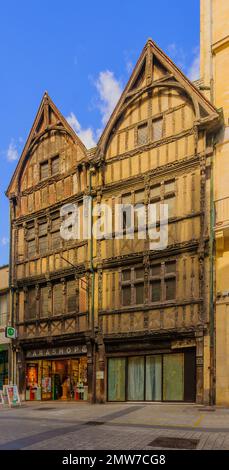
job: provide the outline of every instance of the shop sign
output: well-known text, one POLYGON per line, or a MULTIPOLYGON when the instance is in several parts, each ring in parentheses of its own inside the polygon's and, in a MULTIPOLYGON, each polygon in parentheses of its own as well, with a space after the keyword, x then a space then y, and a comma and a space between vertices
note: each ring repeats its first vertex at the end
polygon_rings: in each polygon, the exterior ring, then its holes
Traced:
POLYGON ((69 355, 82 354, 87 352, 87 348, 86 345, 80 345, 78 346, 67 346, 52 348, 47 348, 32 350, 28 350, 26 353, 26 357, 29 358, 47 357, 58 356, 64 356, 69 355))

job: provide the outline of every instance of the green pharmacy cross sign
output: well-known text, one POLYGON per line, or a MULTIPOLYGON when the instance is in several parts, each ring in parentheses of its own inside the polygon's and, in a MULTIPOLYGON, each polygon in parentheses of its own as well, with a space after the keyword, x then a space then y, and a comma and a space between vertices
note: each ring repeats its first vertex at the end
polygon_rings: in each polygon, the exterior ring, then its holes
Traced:
POLYGON ((5 336, 6 338, 15 339, 17 335, 16 333, 16 329, 10 326, 9 326, 5 328, 5 336))

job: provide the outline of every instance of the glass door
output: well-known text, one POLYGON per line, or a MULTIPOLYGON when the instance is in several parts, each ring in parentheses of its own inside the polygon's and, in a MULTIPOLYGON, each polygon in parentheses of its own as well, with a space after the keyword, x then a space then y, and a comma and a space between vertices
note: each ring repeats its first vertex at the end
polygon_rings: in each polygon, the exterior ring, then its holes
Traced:
POLYGON ((143 401, 144 399, 144 359, 143 355, 138 357, 129 357, 128 360, 128 400, 133 401, 143 401))
POLYGON ((184 354, 167 354, 163 356, 163 400, 168 401, 184 401, 184 354))
POLYGON ((108 361, 108 401, 125 401, 125 386, 126 376, 125 372, 126 366, 126 362, 125 358, 109 358, 108 361))
POLYGON ((145 399, 148 401, 161 401, 162 397, 162 357, 159 355, 156 355, 152 356, 147 356, 146 359, 146 384, 145 399))

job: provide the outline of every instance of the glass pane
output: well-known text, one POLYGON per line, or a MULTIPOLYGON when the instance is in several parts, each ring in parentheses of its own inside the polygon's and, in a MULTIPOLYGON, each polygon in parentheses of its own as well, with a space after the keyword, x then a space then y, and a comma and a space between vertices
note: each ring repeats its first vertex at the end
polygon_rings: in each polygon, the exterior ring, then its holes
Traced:
POLYGON ((146 359, 146 400, 159 401, 163 398, 161 396, 162 374, 162 360, 161 356, 147 356, 146 359))
POLYGON ((144 278, 144 268, 136 268, 135 271, 135 275, 136 279, 140 279, 144 278))
POLYGON ((53 286, 53 314, 55 315, 62 314, 63 312, 63 289, 62 284, 58 283, 53 286))
POLYGON ((108 360, 108 401, 125 401, 125 358, 111 358, 109 359, 108 360))
POLYGON ((35 288, 29 288, 28 291, 28 300, 27 304, 26 315, 27 319, 31 319, 36 318, 36 292, 35 288))
POLYGON ((172 279, 167 279, 165 280, 166 292, 166 300, 172 300, 176 298, 176 279, 174 278, 170 278, 172 279))
POLYGON ((129 286, 123 286, 122 288, 122 292, 123 306, 127 306, 131 304, 131 287, 129 286))
POLYGON ((51 233, 51 246, 52 244, 51 248, 55 250, 58 249, 59 249, 60 245, 60 232, 58 231, 59 232, 55 232, 51 233))
POLYGON ((151 298, 152 302, 160 301, 161 299, 161 281, 157 280, 159 281, 153 281, 151 284, 151 290, 152 294, 151 298))
POLYGON ((148 140, 148 128, 147 124, 145 124, 138 127, 138 145, 142 145, 147 144, 148 140))
POLYGON ((74 312, 76 309, 76 281, 74 280, 67 282, 67 311, 70 312, 74 312))
POLYGON ((28 255, 29 257, 34 256, 35 256, 36 252, 36 244, 35 240, 32 240, 28 241, 28 246, 27 244, 28 251, 28 255))
POLYGON ((144 400, 144 357, 131 357, 133 358, 128 358, 128 400, 138 401, 139 400, 144 400))
POLYGON ((44 236, 39 238, 39 253, 42 254, 46 253, 48 249, 48 240, 47 236, 44 236))
POLYGON ((58 156, 54 158, 51 161, 51 174, 54 175, 58 173, 59 171, 59 158, 58 156))
POLYGON ((144 202, 144 198, 145 192, 144 190, 138 190, 140 191, 136 191, 135 194, 135 204, 139 203, 144 202))
POLYGON ((151 276, 160 276, 161 274, 161 265, 159 264, 157 265, 153 265, 151 268, 151 276))
POLYGON ((27 229, 27 240, 29 240, 35 238, 35 227, 33 226, 29 227, 27 229))
POLYGON ((175 190, 175 180, 171 180, 166 182, 165 183, 165 193, 172 192, 176 191, 175 190))
POLYGON ((176 261, 170 261, 172 262, 167 262, 165 265, 165 269, 166 273, 176 273, 176 261))
POLYGON ((142 283, 138 284, 137 283, 135 287, 136 291, 136 304, 143 304, 144 302, 144 284, 142 283))
POLYGON ((169 354, 168 355, 164 355, 163 360, 163 399, 167 401, 182 401, 184 398, 184 354, 169 354))
POLYGON ((131 270, 126 270, 122 271, 122 277, 123 281, 127 281, 130 280, 131 276, 131 270))
POLYGON ((172 198, 166 198, 163 203, 168 205, 168 216, 169 218, 174 217, 175 217, 175 197, 170 197, 172 198))
POLYGON ((150 197, 151 199, 154 198, 160 197, 161 185, 157 185, 153 187, 152 187, 150 191, 150 197))
POLYGON ((48 287, 42 287, 40 291, 40 316, 42 317, 46 317, 49 315, 48 306, 48 296, 49 292, 48 287))
POLYGON ((45 163, 41 163, 40 168, 40 178, 43 179, 48 177, 49 176, 48 173, 48 162, 43 162, 45 163))
POLYGON ((163 134, 163 120, 161 117, 160 119, 154 120, 152 123, 152 137, 154 141, 160 140, 162 138, 163 134))
POLYGON ((39 236, 41 236, 47 234, 47 223, 45 222, 46 223, 42 223, 38 225, 39 229, 39 236))
POLYGON ((131 193, 126 194, 122 195, 121 202, 121 203, 125 205, 126 204, 131 204, 131 193))

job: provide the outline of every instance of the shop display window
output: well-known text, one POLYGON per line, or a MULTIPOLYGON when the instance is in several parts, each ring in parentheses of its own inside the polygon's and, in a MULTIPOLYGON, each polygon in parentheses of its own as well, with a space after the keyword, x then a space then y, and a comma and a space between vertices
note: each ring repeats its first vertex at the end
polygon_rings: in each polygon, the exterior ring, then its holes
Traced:
POLYGON ((27 363, 26 380, 26 400, 88 400, 87 368, 87 357, 81 357, 79 358, 47 360, 39 360, 27 363))

